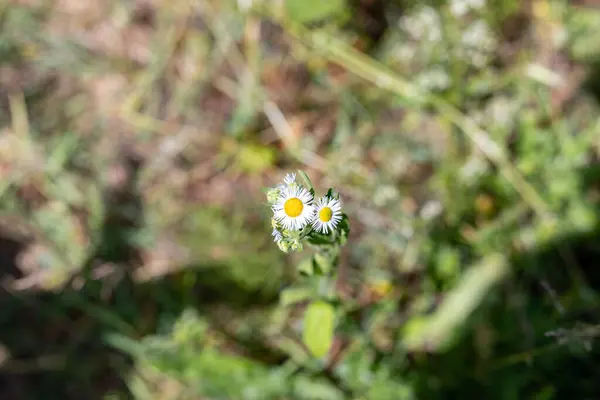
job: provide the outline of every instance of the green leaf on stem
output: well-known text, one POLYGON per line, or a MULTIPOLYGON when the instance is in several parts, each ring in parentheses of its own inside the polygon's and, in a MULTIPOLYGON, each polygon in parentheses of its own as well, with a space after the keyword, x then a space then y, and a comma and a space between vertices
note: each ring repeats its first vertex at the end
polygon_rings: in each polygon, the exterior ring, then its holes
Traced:
POLYGON ((299 175, 301 176, 304 181, 306 185, 312 193, 314 197, 315 190, 314 192, 314 187, 310 179, 307 174, 303 171, 302 170, 298 170, 299 175))
POLYGON ((335 323, 335 308, 330 304, 319 300, 311 303, 305 311, 304 318, 303 341, 314 357, 321 358, 327 354, 333 342, 335 323))
POLYGON ((331 245, 333 243, 332 242, 331 238, 327 235, 322 234, 317 232, 311 232, 308 236, 309 243, 319 246, 327 245, 331 245))
POLYGON ((309 258, 302 260, 298 265, 297 269, 300 274, 307 276, 312 276, 314 273, 314 266, 312 258, 309 258))
POLYGON ((339 199, 339 195, 338 191, 334 188, 332 187, 327 191, 326 196, 327 197, 335 199, 339 199))
POLYGON ((328 255, 320 253, 316 253, 313 257, 315 266, 316 266, 323 275, 329 275, 333 267, 332 262, 332 261, 328 255))
POLYGON ((280 304, 285 307, 302 302, 308 299, 312 296, 313 292, 312 288, 301 286, 303 287, 291 287, 283 290, 280 295, 280 304))
POLYGON ((342 214, 342 219, 338 227, 339 235, 339 242, 343 247, 347 241, 348 236, 350 232, 349 220, 346 214, 342 214))
POLYGON ((330 18, 340 17, 344 14, 347 5, 345 0, 329 0, 325 1, 321 0, 286 0, 285 4, 288 15, 294 21, 301 23, 309 23, 330 18))

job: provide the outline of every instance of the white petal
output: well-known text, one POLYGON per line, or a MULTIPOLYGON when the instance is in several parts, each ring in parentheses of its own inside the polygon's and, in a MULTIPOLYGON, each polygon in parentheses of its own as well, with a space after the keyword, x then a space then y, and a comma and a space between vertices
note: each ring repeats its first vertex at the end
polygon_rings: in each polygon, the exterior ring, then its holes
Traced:
POLYGON ((294 173, 288 173, 284 178, 284 182, 286 185, 290 185, 293 183, 295 183, 296 178, 296 174, 294 173))

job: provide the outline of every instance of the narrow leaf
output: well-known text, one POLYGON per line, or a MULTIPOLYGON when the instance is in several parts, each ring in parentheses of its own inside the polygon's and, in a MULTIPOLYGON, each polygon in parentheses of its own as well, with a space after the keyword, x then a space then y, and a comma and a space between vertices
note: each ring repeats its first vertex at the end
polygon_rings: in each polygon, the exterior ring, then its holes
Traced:
POLYGON ((333 17, 340 16, 344 12, 346 5, 345 0, 329 0, 325 1, 321 0, 287 0, 285 3, 289 17, 297 22, 304 23, 309 23, 333 17))
POLYGON ((291 287, 293 288, 288 288, 282 291, 280 295, 280 304, 285 307, 285 306, 289 306, 309 299, 312 294, 312 289, 305 287, 291 287))
POLYGON ((312 192, 314 196, 314 187, 310 179, 307 174, 303 171, 302 170, 298 170, 299 175, 301 176, 308 188, 312 191, 312 192))

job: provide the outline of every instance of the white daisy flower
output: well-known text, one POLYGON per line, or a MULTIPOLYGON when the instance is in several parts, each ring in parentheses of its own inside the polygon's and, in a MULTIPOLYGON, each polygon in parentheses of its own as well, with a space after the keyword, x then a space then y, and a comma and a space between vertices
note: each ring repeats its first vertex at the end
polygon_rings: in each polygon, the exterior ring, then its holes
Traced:
POLYGON ((287 185, 292 185, 296 180, 296 174, 294 173, 288 173, 284 178, 284 183, 287 185))
POLYGON ((289 173, 287 174, 286 174, 283 180, 283 183, 278 184, 276 188, 280 191, 284 190, 288 187, 299 186, 296 182, 296 174, 294 173, 289 173))
POLYGON ((279 199, 273 206, 274 217, 281 225, 284 229, 293 230, 298 230, 304 227, 311 222, 314 214, 313 197, 311 193, 305 188, 297 185, 282 187, 279 199))
POLYGON ((327 234, 329 231, 333 231, 342 218, 341 203, 339 200, 328 197, 323 197, 316 202, 315 207, 315 217, 312 223, 313 227, 319 232, 327 234))
POLYGON ((278 229, 274 228, 272 232, 272 235, 274 239, 274 242, 278 242, 282 240, 283 238, 282 234, 278 229))

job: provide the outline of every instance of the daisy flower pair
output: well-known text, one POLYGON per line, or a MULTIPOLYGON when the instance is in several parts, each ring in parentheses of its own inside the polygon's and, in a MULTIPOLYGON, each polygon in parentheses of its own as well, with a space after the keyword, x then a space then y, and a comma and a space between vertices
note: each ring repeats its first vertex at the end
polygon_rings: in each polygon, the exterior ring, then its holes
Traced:
MULTIPOLYGON (((297 183, 295 174, 287 174, 284 179, 284 183, 277 187, 278 194, 273 200, 272 208, 275 222, 284 229, 291 231, 297 231, 303 229, 310 224, 315 231, 326 234, 334 231, 339 223, 342 219, 342 212, 340 200, 332 197, 326 196, 315 200, 312 192, 297 183)), ((281 240, 281 232, 274 226, 273 234, 275 241, 281 240)))

